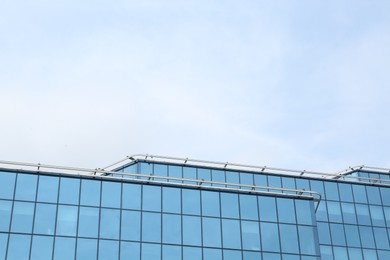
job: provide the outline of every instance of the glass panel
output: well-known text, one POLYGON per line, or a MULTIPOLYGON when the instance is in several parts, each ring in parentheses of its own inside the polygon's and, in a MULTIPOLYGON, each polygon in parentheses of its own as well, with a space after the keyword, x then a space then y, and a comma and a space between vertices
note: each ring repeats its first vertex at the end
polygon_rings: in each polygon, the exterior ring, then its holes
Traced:
POLYGON ((390 208, 388 207, 383 207, 384 213, 385 213, 386 223, 389 228, 390 226, 390 208))
POLYGON ((280 222, 291 223, 296 223, 295 212, 294 201, 293 199, 277 198, 278 214, 279 220, 280 222))
POLYGON ((188 260, 202 260, 202 252, 201 248, 193 247, 183 247, 183 259, 188 260))
POLYGON ((221 228, 220 219, 210 218, 202 218, 202 223, 203 223, 202 227, 203 233, 203 244, 204 246, 217 247, 221 247, 221 228))
POLYGON ((352 224, 356 224, 357 222, 356 218, 356 214, 354 204, 348 203, 341 203, 342 212, 344 221, 346 223, 352 224))
MULTIPOLYGON (((223 250, 223 254, 224 258, 222 259, 227 260, 242 260, 242 255, 241 251, 235 250, 223 250)), ((255 258, 257 259, 261 259, 261 257, 257 257, 259 258, 255 258)))
POLYGON ((184 189, 182 191, 182 196, 183 196, 182 200, 183 200, 182 204, 183 208, 183 214, 200 215, 200 191, 196 190, 184 189))
POLYGON ((241 249, 241 241, 240 236, 241 238, 240 229, 240 224, 238 220, 230 220, 222 219, 222 223, 223 243, 223 247, 226 248, 241 249))
POLYGON ((341 211, 340 204, 339 202, 328 201, 327 204, 328 208, 329 220, 331 222, 337 222, 341 223, 342 221, 342 215, 341 211))
POLYGON ((7 232, 9 231, 10 221, 11 212, 12 206, 12 202, 10 201, 6 201, 0 200, 0 231, 7 232))
POLYGON ((34 212, 34 203, 22 202, 15 202, 14 205, 12 217, 12 222, 11 231, 13 232, 32 233, 33 216, 34 212))
POLYGON ((363 249, 364 260, 365 259, 374 260, 378 259, 377 256, 377 255, 375 250, 363 249))
MULTIPOLYGON (((153 171, 154 175, 161 176, 168 176, 168 167, 167 165, 159 164, 154 164, 154 168, 153 171)), ((167 181, 166 179, 165 179, 160 179, 158 180, 167 181)))
POLYGON ((100 193, 101 183, 100 181, 86 180, 82 180, 81 193, 81 205, 96 206, 100 206, 100 193))
POLYGON ((139 241, 140 239, 140 234, 141 232, 140 227, 141 223, 140 212, 136 211, 129 211, 123 210, 125 211, 122 211, 121 234, 122 239, 127 240, 134 240, 139 241))
POLYGON ((75 238, 56 237, 55 240, 54 259, 57 260, 70 260, 75 258, 75 238))
POLYGON ((9 238, 9 243, 7 257, 8 260, 16 260, 29 259, 30 247, 31 236, 29 235, 25 235, 11 234, 9 238))
POLYGON ((334 254, 335 260, 343 260, 348 259, 348 256, 346 248, 342 247, 334 247, 333 250, 334 250, 334 254))
POLYGON ((219 193, 215 192, 207 191, 203 191, 201 192, 202 198, 202 215, 205 216, 213 216, 218 217, 221 215, 220 214, 219 193))
POLYGON ((303 226, 298 226, 299 238, 301 254, 315 255, 318 254, 317 251, 316 245, 317 245, 316 241, 316 237, 315 230, 313 227, 303 226))
POLYGON ((380 188, 381 195, 383 203, 383 205, 388 206, 390 206, 390 189, 388 188, 380 188))
POLYGON ((349 256, 350 259, 359 260, 363 260, 363 258, 362 254, 361 249, 353 248, 348 248, 348 252, 349 256))
POLYGON ((36 209, 34 227, 34 233, 39 234, 49 235, 53 235, 55 230, 55 226, 56 214, 57 206, 55 205, 47 204, 43 204, 37 203, 36 205, 36 209))
POLYGON ((348 202, 353 202, 353 198, 352 187, 350 184, 339 183, 338 185, 339 187, 340 197, 341 201, 348 202))
POLYGON ((367 203, 367 197, 366 193, 365 186, 359 185, 353 185, 353 190, 355 202, 360 203, 367 203))
POLYGON ((180 260, 182 259, 181 252, 181 247, 177 246, 172 246, 164 245, 163 248, 163 259, 166 260, 180 260))
POLYGON ((120 212, 119 210, 109 209, 101 209, 100 231, 100 238, 114 239, 118 239, 119 237, 120 221, 120 212))
POLYGON ((320 244, 331 244, 331 240, 330 235, 329 225, 328 223, 318 222, 317 224, 319 239, 320 244))
POLYGON ((119 243, 118 241, 106 240, 99 240, 99 259, 110 260, 118 260, 119 252, 119 243))
POLYGON ((241 222, 242 232, 242 239, 243 249, 250 250, 260 250, 260 241, 259 226, 258 222, 247 221, 243 221, 241 222))
MULTIPOLYGON (((238 172, 230 171, 226 171, 226 182, 229 183, 239 184, 240 183, 239 178, 239 174, 238 172)), ((238 186, 231 185, 230 187, 229 185, 226 187, 237 188, 238 186)))
POLYGON ((305 179, 300 179, 296 178, 295 181, 296 179, 296 185, 297 189, 302 190, 311 190, 310 187, 310 185, 309 180, 305 179))
MULTIPOLYGON (((200 168, 199 167, 197 171, 198 173, 198 179, 200 180, 211 181, 211 171, 208 169, 200 168)), ((210 184, 204 183, 201 185, 206 186, 210 186, 210 184)))
POLYGON ((156 211, 160 212, 161 210, 161 187, 155 186, 143 185, 143 210, 152 211, 156 211))
POLYGON ((328 246, 320 246, 321 256, 321 260, 333 260, 332 247, 328 246))
POLYGON ((156 260, 161 259, 161 246, 156 244, 151 244, 143 243, 141 253, 142 251, 142 260, 156 260))
POLYGON ((153 164, 151 163, 139 162, 138 164, 139 168, 139 172, 142 174, 153 174, 153 164))
POLYGON ((17 183, 16 187, 15 198, 16 200, 20 200, 35 201, 36 193, 37 180, 37 176, 33 175, 23 174, 18 174, 17 179, 17 183))
POLYGON ((67 178, 65 178, 61 177, 60 182, 60 188, 59 203, 66 204, 79 204, 79 199, 80 181, 79 179, 67 178))
MULTIPOLYGON (((224 184, 225 180, 225 172, 221 170, 212 170, 212 181, 217 182, 223 182, 224 184)), ((223 187, 226 185, 213 184, 213 186, 216 186, 223 187)))
POLYGON ((80 207, 78 232, 78 236, 81 237, 87 237, 96 238, 98 237, 99 217, 99 209, 97 208, 85 207, 80 207))
POLYGON ((370 210, 371 217, 372 221, 372 225, 375 226, 385 226, 385 221, 383 211, 381 206, 369 206, 370 210))
POLYGON ((371 225, 371 219, 369 214, 369 210, 367 205, 357 204, 356 203, 356 208, 358 223, 361 225, 371 225))
POLYGON ((16 175, 15 173, 0 172, 0 198, 5 199, 13 199, 16 175))
MULTIPOLYGON (((299 253, 298 239, 296 226, 292 225, 280 224, 279 229, 280 229, 280 233, 281 245, 282 252, 289 253, 299 253)), ((313 240, 314 238, 312 235, 311 239, 313 240)))
POLYGON ((148 242, 161 242, 161 214, 155 213, 150 213, 144 212, 142 215, 142 240, 148 242))
POLYGON ((280 254, 268 253, 263 253, 262 256, 263 254, 263 259, 268 260, 279 260, 281 259, 281 255, 280 254))
POLYGON ((203 251, 204 256, 204 260, 222 260, 222 251, 218 249, 214 249, 204 248, 203 251))
POLYGON ((361 241, 363 247, 366 248, 375 248, 375 244, 374 239, 373 232, 371 227, 359 226, 359 228, 360 234, 363 239, 361 241))
POLYGON ((109 182, 105 181, 103 182, 102 183, 102 197, 101 206, 103 207, 120 208, 121 200, 120 202, 121 196, 121 183, 109 182))
MULTIPOLYGON (((254 182, 256 186, 261 186, 263 187, 268 186, 267 177, 268 176, 264 175, 255 174, 254 177, 254 182)), ((258 189, 261 190, 265 190, 263 189, 258 189)))
POLYGON ((241 194, 239 195, 240 201, 240 208, 241 218, 243 219, 254 220, 258 220, 257 198, 256 196, 250 195, 245 195, 241 194))
POLYGON ((258 199, 260 215, 260 220, 264 221, 268 221, 277 222, 276 203, 276 201, 274 197, 259 196, 258 199))
POLYGON ((379 189, 378 187, 368 186, 366 187, 367 191, 367 194, 369 203, 372 204, 380 205, 382 204, 380 194, 379 189))
POLYGON ((326 199, 329 200, 333 200, 337 201, 341 200, 339 198, 338 187, 336 182, 324 182, 325 187, 326 199))
POLYGON ((120 255, 120 259, 137 260, 141 259, 140 258, 140 245, 139 243, 129 242, 121 242, 120 255))
POLYGON ((313 202, 308 200, 295 200, 296 209, 297 219, 298 223, 301 224, 313 225, 313 213, 314 211, 313 202))
POLYGON ((79 260, 96 260, 97 258, 97 240, 93 239, 83 239, 79 238, 78 240, 77 238, 77 246, 76 259, 79 260))
POLYGON ((231 218, 239 218, 238 198, 238 196, 237 194, 227 193, 221 193, 221 205, 222 217, 231 218))
POLYGON ((8 235, 3 233, 0 233, 0 258, 1 260, 5 260, 7 245, 8 239, 8 235))
POLYGON ((171 188, 163 187, 163 211, 165 212, 172 213, 176 213, 180 214, 181 212, 181 189, 177 188, 171 188))
POLYGON ((358 227, 353 225, 345 225, 345 230, 347 245, 349 246, 356 247, 360 247, 360 238, 359 234, 358 227))
POLYGON ((58 193, 58 191, 59 177, 45 176, 39 176, 38 192, 37 201, 57 203, 58 193))
MULTIPOLYGON (((273 187, 280 187, 278 188, 282 187, 281 182, 281 178, 277 176, 268 176, 268 186, 273 187)), ((272 189, 271 191, 273 191, 272 189)))
MULTIPOLYGON (((182 167, 178 166, 175 166, 169 165, 168 168, 169 177, 178 178, 182 178, 182 167)), ((170 181, 171 182, 175 182, 180 183, 183 181, 171 180, 170 181)))
POLYGON ((262 250, 267 251, 275 252, 279 252, 280 251, 279 242, 278 228, 276 224, 268 223, 261 223, 262 250))
POLYGON ((179 215, 163 214, 163 243, 174 244, 181 244, 181 216, 179 215))
POLYGON ((47 236, 33 236, 33 239, 31 253, 31 260, 50 260, 52 259, 53 247, 53 237, 47 236))
POLYGON ((131 184, 126 184, 124 183, 122 189, 123 187, 122 196, 122 208, 127 209, 133 209, 140 210, 141 208, 141 185, 131 184))
POLYGON ((201 221, 199 217, 185 216, 182 217, 183 223, 183 244, 189 245, 200 246, 201 244, 201 221))
MULTIPOLYGON (((241 171, 240 176, 240 183, 242 184, 249 185, 253 185, 253 174, 246 173, 242 173, 241 171)), ((248 189, 247 186, 246 189, 248 189)))
POLYGON ((345 246, 346 244, 345 238, 343 225, 339 224, 330 224, 330 228, 332 240, 333 244, 336 245, 345 246))
MULTIPOLYGON (((193 180, 197 179, 197 177, 196 168, 192 167, 183 167, 183 178, 187 179, 191 179, 193 180)), ((194 184, 194 182, 188 181, 184 181, 184 183, 190 184, 194 184)))
POLYGON ((373 230, 374 232, 374 236, 376 243, 376 248, 379 249, 389 250, 390 248, 389 244, 389 240, 386 229, 384 228, 375 228, 374 226, 373 230))
POLYGON ((316 214, 317 221, 328 221, 328 217, 327 206, 325 205, 328 203, 324 200, 322 200, 319 204, 316 214))
POLYGON ((59 205, 58 208, 57 224, 56 233, 58 235, 71 236, 75 236, 76 234, 77 223, 78 207, 74 206, 69 206, 59 205))

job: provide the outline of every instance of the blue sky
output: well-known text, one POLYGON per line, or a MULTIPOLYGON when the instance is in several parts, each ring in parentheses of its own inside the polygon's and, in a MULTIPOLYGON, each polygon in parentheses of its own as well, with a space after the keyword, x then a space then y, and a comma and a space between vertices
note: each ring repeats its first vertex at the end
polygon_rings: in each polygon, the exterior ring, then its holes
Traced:
POLYGON ((302 0, 280 1, 147 1, 34 1, 2 0, 0 4, 0 130, 0 159, 90 167, 101 167, 133 153, 148 153, 300 169, 334 172, 355 165, 390 167, 390 109, 389 105, 390 87, 390 2, 386 0, 366 1, 314 1, 302 0))

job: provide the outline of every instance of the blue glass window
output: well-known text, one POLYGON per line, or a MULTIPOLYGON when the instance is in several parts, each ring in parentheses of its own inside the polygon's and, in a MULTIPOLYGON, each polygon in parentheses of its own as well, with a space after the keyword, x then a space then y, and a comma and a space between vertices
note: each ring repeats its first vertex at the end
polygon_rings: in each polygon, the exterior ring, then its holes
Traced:
POLYGON ((348 248, 348 252, 349 256, 350 259, 359 260, 363 260, 362 252, 361 249, 355 248, 348 248))
POLYGON ((327 202, 324 200, 322 200, 319 204, 316 214, 316 217, 318 221, 328 221, 328 216, 327 205, 326 207, 327 202))
POLYGON ((12 206, 12 202, 10 201, 6 201, 0 200, 0 231, 7 232, 9 231, 10 219, 12 206))
POLYGON ((326 199, 328 200, 332 200, 339 201, 339 196, 338 187, 336 182, 324 182, 325 187, 326 199))
POLYGON ((340 183, 338 184, 339 188, 340 196, 340 200, 344 202, 353 202, 353 198, 352 187, 350 184, 340 183))
MULTIPOLYGON (((254 177, 254 182, 256 186, 260 186, 263 187, 268 186, 267 180, 267 176, 265 175, 255 174, 254 177)), ((264 189, 258 189, 261 190, 266 190, 264 189)))
POLYGON ((376 248, 379 249, 389 250, 390 248, 389 244, 389 240, 386 229, 384 228, 380 228, 374 227, 373 229, 374 233, 374 237, 376 242, 376 248))
POLYGON ((321 260, 333 260, 332 247, 328 246, 320 246, 321 256, 321 260))
POLYGON ((369 213, 369 209, 367 205, 357 204, 356 205, 356 210, 358 223, 361 225, 371 225, 371 219, 369 213))
POLYGON ((160 212, 161 210, 161 187, 155 186, 143 185, 143 210, 160 212))
POLYGON ((258 222, 248 221, 243 221, 241 222, 242 232, 242 239, 243 249, 248 250, 260 250, 260 241, 259 226, 258 222))
POLYGON ((204 246, 215 247, 221 247, 221 228, 220 219, 210 218, 202 218, 202 223, 203 223, 202 227, 203 235, 203 244, 204 246))
POLYGON ((347 251, 345 247, 333 247, 334 253, 335 260, 336 259, 348 259, 348 256, 347 251))
MULTIPOLYGON (((190 167, 183 167, 183 178, 187 179, 191 179, 193 180, 197 179, 197 175, 196 168, 190 167)), ((193 182, 189 181, 184 181, 184 183, 194 184, 193 182)))
POLYGON ((47 204, 43 204, 37 203, 36 206, 35 218, 34 227, 34 233, 37 234, 52 235, 54 234, 55 226, 56 214, 57 206, 55 205, 47 204))
POLYGON ((181 215, 163 214, 163 243, 174 244, 181 244, 181 215))
POLYGON ((267 251, 275 252, 279 252, 280 251, 279 242, 279 237, 277 224, 269 223, 261 223, 261 234, 262 250, 267 251))
POLYGON ((11 234, 9 238, 9 242, 7 258, 9 260, 16 260, 29 259, 30 247, 31 236, 29 235, 25 235, 11 234))
POLYGON ((7 246, 8 238, 8 234, 0 233, 0 259, 3 260, 5 259, 7 246))
POLYGON ((254 220, 258 220, 257 198, 256 196, 250 195, 245 195, 241 194, 239 195, 240 201, 240 208, 241 218, 243 219, 254 220))
POLYGON ((105 182, 102 182, 102 197, 101 206, 104 207, 119 208, 121 203, 121 183, 103 181, 105 182))
POLYGON ((31 252, 31 256, 30 260, 50 260, 52 259, 53 247, 53 237, 47 236, 33 236, 32 247, 31 252))
POLYGON ((389 228, 390 226, 390 208, 388 207, 383 207, 384 212, 386 221, 386 224, 389 228))
POLYGON ((172 246, 164 245, 163 248, 163 259, 166 260, 182 260, 181 249, 181 247, 177 246, 172 246))
POLYGON ((341 206, 344 223, 355 224, 357 223, 356 216, 355 208, 354 204, 348 203, 341 203, 341 206))
POLYGON ((197 247, 183 247, 183 259, 188 260, 202 260, 202 252, 201 248, 197 247))
MULTIPOLYGON (((182 178, 182 167, 178 166, 174 166, 170 165, 167 167, 169 167, 168 169, 169 177, 178 178, 182 178)), ((181 183, 181 181, 174 180, 170 180, 170 182, 176 182, 181 183)))
MULTIPOLYGON (((225 182, 225 172, 221 170, 212 170, 212 181, 217 182, 225 182)), ((214 184, 212 185, 215 186, 223 187, 226 185, 214 184)))
POLYGON ((215 192, 207 191, 203 191, 201 192, 202 198, 202 215, 205 216, 212 216, 216 217, 220 216, 220 210, 219 197, 219 193, 215 192))
POLYGON ((313 225, 313 219, 312 212, 314 212, 313 203, 312 201, 306 200, 295 200, 296 210, 297 218, 297 222, 300 224, 313 225))
POLYGON ((153 244, 143 243, 141 252, 142 256, 141 259, 144 260, 156 260, 161 259, 161 246, 156 244, 153 244))
MULTIPOLYGON (((284 188, 291 189, 296 189, 295 183, 295 179, 294 178, 284 177, 282 179, 282 185, 284 188)), ((284 191, 284 193, 296 194, 295 193, 295 192, 284 191)))
POLYGON ((289 223, 296 223, 295 212, 294 201, 293 199, 277 198, 278 214, 279 220, 280 222, 289 223))
POLYGON ((345 246, 346 244, 344 232, 344 228, 342 224, 332 224, 331 222, 330 227, 331 234, 333 245, 345 246))
POLYGON ((78 232, 78 236, 81 237, 87 237, 96 238, 98 237, 99 217, 99 210, 98 208, 86 207, 80 207, 79 219, 78 232))
POLYGON ((353 190, 355 202, 360 203, 367 203, 367 198, 365 186, 361 185, 353 185, 353 190))
POLYGON ((382 208, 381 206, 372 206, 370 205, 369 207, 372 221, 372 225, 375 226, 385 226, 385 220, 382 208))
POLYGON ((81 238, 77 239, 77 246, 76 259, 79 260, 96 260, 97 258, 97 240, 93 239, 84 239, 81 238))
POLYGON ((388 188, 380 188, 381 195, 384 207, 385 206, 390 206, 390 189, 388 188))
POLYGON ((374 260, 378 259, 377 256, 376 251, 374 250, 367 249, 363 249, 363 253, 364 259, 369 259, 369 260, 373 259, 374 260))
POLYGON ((82 180, 80 204, 82 205, 95 206, 100 206, 100 195, 101 183, 100 181, 88 180, 82 180))
POLYGON ((15 199, 18 200, 35 201, 36 193, 37 180, 37 176, 33 175, 23 174, 18 174, 17 178, 17 182, 15 195, 15 199))
POLYGON ((367 191, 368 200, 370 204, 379 205, 381 205, 382 204, 380 194, 379 189, 378 187, 368 186, 366 187, 367 191))
POLYGON ((359 230, 360 234, 363 239, 361 240, 362 246, 362 247, 367 248, 375 248, 375 244, 374 239, 373 232, 371 227, 361 226, 359 226, 359 230))
POLYGON ((317 246, 315 230, 313 227, 307 226, 298 226, 299 240, 300 244, 300 248, 301 254, 314 255, 318 254, 317 253, 316 244, 317 246))
MULTIPOLYGON (((198 169, 198 179, 200 180, 211 181, 211 173, 209 169, 199 168, 198 169)), ((210 186, 210 184, 206 183, 204 183, 203 186, 210 186)))
POLYGON ((263 259, 270 260, 279 260, 281 259, 281 255, 280 254, 268 253, 263 253, 262 256, 263 254, 263 259))
POLYGON ((120 259, 139 260, 140 258, 140 245, 139 243, 131 242, 121 242, 120 255, 120 259))
POLYGON ((78 207, 74 206, 69 206, 59 205, 58 208, 57 224, 56 233, 58 235, 71 236, 75 236, 76 234, 78 211, 78 207))
POLYGON ((75 238, 57 237, 55 239, 54 260, 70 260, 75 258, 75 238))
POLYGON ((203 259, 206 260, 222 260, 222 251, 218 249, 204 248, 203 251, 203 259))
POLYGON ((57 203, 58 193, 58 191, 59 177, 45 176, 39 176, 38 192, 37 201, 57 203))
POLYGON ((328 223, 318 222, 317 224, 319 239, 320 244, 331 244, 331 240, 330 235, 329 225, 328 223))
POLYGON ((183 244, 187 245, 200 246, 201 244, 201 221, 199 217, 188 216, 184 216, 182 217, 183 223, 183 244))
MULTIPOLYGON (((281 188, 282 187, 281 182, 281 178, 277 176, 270 176, 269 174, 268 179, 268 186, 273 187, 277 187, 281 188)), ((272 190, 270 191, 274 191, 276 190, 272 190)))
MULTIPOLYGON (((281 248, 282 252, 289 253, 299 253, 298 239, 297 230, 295 225, 292 225, 280 224, 279 228, 280 230, 281 248)), ((311 240, 315 237, 311 236, 310 238, 311 240)))
POLYGON ((238 196, 237 194, 229 193, 221 193, 221 205, 222 217, 229 218, 239 218, 238 196))
MULTIPOLYGON (((159 176, 168 176, 168 169, 167 165, 159 164, 154 164, 154 168, 153 171, 154 175, 159 176)), ((166 179, 160 179, 158 180, 166 181, 166 179)))
POLYGON ((182 191, 182 197, 183 203, 182 201, 183 210, 183 214, 200 215, 200 191, 196 190, 184 189, 182 191))
POLYGON ((0 172, 0 199, 12 199, 14 195, 14 190, 15 184, 16 174, 12 173, 4 172, 0 172))
MULTIPOLYGON (((239 184, 240 183, 239 178, 239 173, 237 172, 230 171, 226 171, 226 182, 229 183, 239 184)), ((236 188, 239 186, 228 185, 227 187, 236 188)))
POLYGON ((260 215, 260 220, 264 221, 268 221, 277 222, 277 215, 276 202, 275 198, 272 197, 260 196, 258 199, 260 215))
POLYGON ((153 164, 151 163, 147 163, 141 162, 139 163, 138 164, 139 168, 139 172, 142 174, 153 174, 153 164))
POLYGON ((120 221, 120 212, 119 210, 111 209, 101 209, 100 231, 100 238, 114 239, 118 239, 119 237, 120 221))
POLYGON ((329 201, 327 203, 328 208, 329 220, 331 222, 337 222, 341 223, 342 221, 342 215, 341 211, 340 204, 339 202, 329 201))
POLYGON ((140 239, 140 235, 141 231, 140 227, 141 223, 140 212, 136 211, 129 211, 123 210, 122 212, 121 233, 121 238, 124 240, 134 240, 139 241, 140 239))
POLYGON ((11 231, 13 232, 32 233, 32 229, 34 210, 34 203, 22 202, 14 202, 14 205, 12 217, 12 222, 11 231))
POLYGON ((310 187, 310 185, 309 180, 305 179, 300 179, 296 178, 295 181, 296 179, 296 188, 300 190, 311 190, 310 187))
POLYGON ((99 254, 98 258, 100 259, 109 260, 118 260, 119 252, 119 243, 118 241, 106 240, 99 240, 99 250, 98 254, 99 254))
MULTIPOLYGON (((249 185, 253 185, 253 174, 245 173, 241 172, 240 175, 240 183, 242 184, 249 185)), ((247 186, 246 189, 248 189, 247 186)))
POLYGON ((177 213, 180 214, 181 212, 181 189, 164 187, 163 190, 163 212, 173 213, 177 213))
POLYGON ((155 213, 150 213, 144 212, 142 215, 142 240, 148 242, 161 242, 161 214, 155 213))
POLYGON ((240 236, 241 238, 240 229, 240 222, 237 220, 232 220, 222 219, 222 223, 223 243, 223 248, 241 249, 241 241, 240 236))
POLYGON ((65 178, 61 177, 60 182, 60 186, 59 203, 66 204, 78 204, 79 202, 80 179, 67 178, 65 178))
POLYGON ((358 227, 354 225, 345 225, 344 228, 345 228, 346 240, 348 246, 353 247, 360 247, 360 238, 359 234, 358 227))
MULTIPOLYGON (((241 251, 235 250, 223 250, 223 252, 224 260, 242 260, 242 255, 241 251)), ((255 258, 257 259, 261 259, 261 257, 257 257, 259 258, 255 258)))
POLYGON ((123 185, 122 198, 122 208, 127 209, 133 209, 140 210, 141 208, 141 185, 132 184, 128 184, 124 183, 123 185))

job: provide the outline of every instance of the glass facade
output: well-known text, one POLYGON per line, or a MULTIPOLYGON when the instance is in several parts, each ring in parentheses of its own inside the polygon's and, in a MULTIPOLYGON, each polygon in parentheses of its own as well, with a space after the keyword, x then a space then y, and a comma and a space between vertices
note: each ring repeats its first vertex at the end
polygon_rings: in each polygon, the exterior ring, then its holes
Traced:
POLYGON ((299 177, 261 173, 233 171, 222 169, 147 162, 141 161, 120 169, 114 177, 57 175, 48 173, 0 171, 0 259, 67 259, 137 259, 148 260, 165 259, 205 260, 300 259, 390 259, 390 189, 385 185, 369 182, 349 182, 341 179, 335 180, 299 177), (319 202, 308 196, 298 196, 294 189, 319 192, 323 199, 319 202), (277 191, 267 187, 277 187, 290 189, 277 191), (136 176, 129 176, 125 173, 140 173, 136 176), (196 179, 199 185, 193 185, 192 180, 196 179), (172 177, 168 181, 162 177, 172 177))

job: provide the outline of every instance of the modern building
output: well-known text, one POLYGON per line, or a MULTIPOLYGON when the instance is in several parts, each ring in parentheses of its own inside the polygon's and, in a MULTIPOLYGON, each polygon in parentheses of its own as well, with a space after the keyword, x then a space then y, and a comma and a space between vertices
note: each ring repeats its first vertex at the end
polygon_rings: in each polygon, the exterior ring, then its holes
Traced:
POLYGON ((0 260, 90 259, 169 260, 183 259, 188 260, 264 260, 364 259, 390 260, 390 180, 389 169, 366 167, 353 167, 336 174, 278 169, 269 167, 145 155, 128 157, 104 169, 86 169, 0 161, 0 260))

